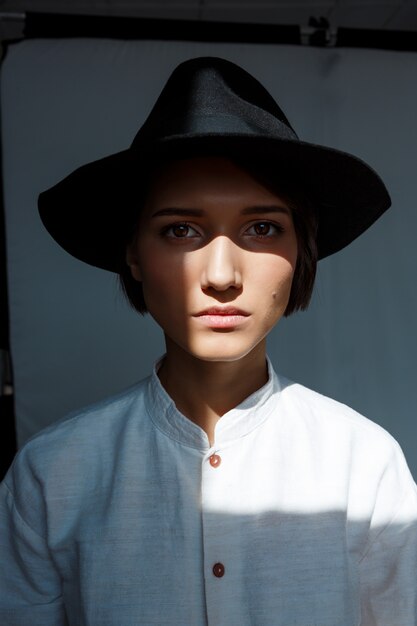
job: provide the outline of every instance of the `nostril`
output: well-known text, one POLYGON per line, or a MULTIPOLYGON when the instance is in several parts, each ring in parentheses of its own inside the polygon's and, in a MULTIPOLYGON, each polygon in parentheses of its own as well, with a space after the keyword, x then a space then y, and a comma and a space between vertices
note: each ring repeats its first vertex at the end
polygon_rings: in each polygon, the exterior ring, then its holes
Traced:
POLYGON ((202 279, 201 285, 204 290, 211 288, 217 291, 225 291, 229 289, 240 289, 242 286, 242 281, 239 272, 234 271, 227 273, 226 272, 214 274, 208 274, 202 279))
POLYGON ((232 287, 237 288, 241 287, 242 280, 237 261, 233 243, 228 237, 220 236, 213 240, 207 250, 206 262, 202 278, 202 288, 211 287, 218 291, 224 291, 232 287))

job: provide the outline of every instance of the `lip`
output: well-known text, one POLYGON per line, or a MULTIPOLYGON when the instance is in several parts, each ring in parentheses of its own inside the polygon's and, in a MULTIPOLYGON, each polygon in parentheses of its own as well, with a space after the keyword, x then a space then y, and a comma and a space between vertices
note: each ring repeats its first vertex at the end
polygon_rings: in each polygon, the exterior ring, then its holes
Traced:
POLYGON ((244 323, 248 318, 250 314, 238 308, 229 306, 227 307, 211 307, 195 315, 196 318, 207 327, 215 329, 232 329, 244 323))
POLYGON ((246 317, 250 314, 238 308, 229 306, 225 307, 215 306, 216 307, 211 307, 204 310, 200 312, 195 315, 196 317, 207 316, 241 316, 246 317))

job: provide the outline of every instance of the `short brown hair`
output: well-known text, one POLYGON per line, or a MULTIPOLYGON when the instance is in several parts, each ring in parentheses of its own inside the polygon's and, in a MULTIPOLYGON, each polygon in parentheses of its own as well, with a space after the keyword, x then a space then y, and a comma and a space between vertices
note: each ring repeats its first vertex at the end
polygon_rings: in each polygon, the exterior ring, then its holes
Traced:
MULTIPOLYGON (((318 256, 317 247, 317 216, 312 202, 306 193, 300 188, 300 184, 293 181, 286 176, 282 176, 282 181, 276 181, 276 173, 270 164, 239 157, 230 157, 233 162, 251 175, 268 189, 283 199, 288 205, 291 210, 298 244, 298 255, 289 300, 283 316, 287 317, 298 310, 306 310, 311 299, 315 280, 318 256)), ((141 283, 134 279, 128 266, 125 262, 119 274, 121 287, 131 306, 139 313, 145 314, 147 310, 141 283)), ((134 240, 137 230, 137 224, 128 235, 126 239, 126 248, 134 240)), ((146 195, 141 196, 145 199, 146 195)))

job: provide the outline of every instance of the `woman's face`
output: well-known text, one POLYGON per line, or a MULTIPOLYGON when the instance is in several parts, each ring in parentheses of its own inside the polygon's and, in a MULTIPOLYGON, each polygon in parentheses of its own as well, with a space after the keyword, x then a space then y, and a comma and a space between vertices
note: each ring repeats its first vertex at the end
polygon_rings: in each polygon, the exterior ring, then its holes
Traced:
POLYGON ((168 346, 174 344, 194 357, 208 361, 232 361, 244 357, 260 344, 285 311, 288 301, 297 258, 297 239, 290 210, 282 199, 264 187, 249 174, 227 159, 218 157, 201 157, 170 162, 155 174, 140 218, 137 237, 127 253, 127 260, 134 278, 142 283, 144 297, 148 310, 164 331, 168 346))

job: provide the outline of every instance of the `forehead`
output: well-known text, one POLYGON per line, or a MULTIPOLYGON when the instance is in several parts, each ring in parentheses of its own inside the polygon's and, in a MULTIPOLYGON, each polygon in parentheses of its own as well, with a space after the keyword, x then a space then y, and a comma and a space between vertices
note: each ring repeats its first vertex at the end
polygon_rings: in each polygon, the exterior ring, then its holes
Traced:
POLYGON ((279 197, 275 192, 265 186, 247 169, 228 158, 211 156, 175 160, 161 165, 154 170, 151 177, 146 204, 151 205, 178 202, 191 202, 202 201, 219 198, 251 203, 256 202, 268 202, 279 197))

